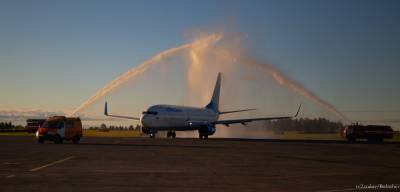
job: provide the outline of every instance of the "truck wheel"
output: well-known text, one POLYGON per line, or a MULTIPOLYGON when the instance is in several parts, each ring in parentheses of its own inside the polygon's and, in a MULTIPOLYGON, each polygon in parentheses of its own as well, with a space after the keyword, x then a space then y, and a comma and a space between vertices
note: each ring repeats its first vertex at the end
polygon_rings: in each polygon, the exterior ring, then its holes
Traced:
POLYGON ((38 139, 38 143, 44 144, 42 143, 44 143, 44 139, 40 137, 38 139))
POLYGON ((76 135, 72 140, 74 144, 78 144, 80 139, 80 136, 76 135))
POLYGON ((348 137, 347 139, 349 143, 353 143, 357 141, 356 140, 354 137, 348 137))
POLYGON ((371 138, 373 139, 368 139, 368 142, 371 143, 383 143, 384 139, 382 138, 371 138))
POLYGON ((204 140, 208 139, 208 134, 204 134, 200 133, 199 135, 199 139, 204 140))
POLYGON ((63 142, 62 138, 58 135, 56 135, 54 141, 54 143, 59 144, 61 144, 63 142))

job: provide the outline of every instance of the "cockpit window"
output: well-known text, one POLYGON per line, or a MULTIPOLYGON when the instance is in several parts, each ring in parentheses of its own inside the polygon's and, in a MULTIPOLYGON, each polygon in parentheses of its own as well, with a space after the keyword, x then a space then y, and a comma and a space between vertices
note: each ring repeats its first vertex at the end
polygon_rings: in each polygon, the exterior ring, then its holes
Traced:
POLYGON ((155 111, 144 111, 143 114, 147 114, 156 115, 159 113, 155 111))

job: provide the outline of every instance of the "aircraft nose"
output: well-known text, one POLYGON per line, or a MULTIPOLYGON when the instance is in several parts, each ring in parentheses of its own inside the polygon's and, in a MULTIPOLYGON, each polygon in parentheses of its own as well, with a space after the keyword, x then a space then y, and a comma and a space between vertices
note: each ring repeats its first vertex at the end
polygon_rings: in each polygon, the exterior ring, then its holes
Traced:
POLYGON ((140 119, 140 124, 141 122, 142 126, 148 126, 148 122, 149 120, 148 115, 144 114, 143 114, 140 119))

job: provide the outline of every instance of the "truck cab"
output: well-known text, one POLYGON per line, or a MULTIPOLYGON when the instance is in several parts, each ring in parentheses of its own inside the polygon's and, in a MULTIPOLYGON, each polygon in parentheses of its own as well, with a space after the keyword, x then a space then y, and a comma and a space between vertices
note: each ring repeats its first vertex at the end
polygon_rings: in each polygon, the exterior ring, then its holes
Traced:
POLYGON ((82 124, 80 118, 60 116, 54 116, 46 119, 46 120, 36 133, 36 136, 39 143, 43 143, 47 140, 53 141, 55 143, 61 143, 65 140, 72 140, 74 144, 75 143, 79 143, 79 141, 82 136, 82 124))

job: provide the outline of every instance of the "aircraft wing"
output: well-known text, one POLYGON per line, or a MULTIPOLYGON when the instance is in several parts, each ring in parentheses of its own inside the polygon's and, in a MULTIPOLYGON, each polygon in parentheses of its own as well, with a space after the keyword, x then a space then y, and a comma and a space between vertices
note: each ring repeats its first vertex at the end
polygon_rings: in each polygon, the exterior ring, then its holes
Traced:
POLYGON ((260 121, 265 120, 263 121, 271 120, 288 119, 290 119, 298 116, 301 106, 302 105, 300 105, 295 115, 294 116, 290 116, 272 117, 254 118, 241 119, 225 120, 219 120, 214 122, 213 124, 222 124, 226 126, 229 126, 231 124, 235 124, 239 123, 244 125, 246 123, 254 121, 260 121))
POLYGON ((241 119, 225 120, 223 120, 215 121, 214 124, 222 124, 226 126, 229 126, 231 124, 235 124, 239 123, 243 124, 254 121, 269 120, 287 119, 293 118, 291 117, 293 116, 288 116, 286 117, 273 117, 257 118, 241 119))
POLYGON ((140 118, 136 117, 125 116, 115 115, 108 114, 107 102, 105 102, 104 115, 107 116, 118 118, 131 119, 136 120, 140 120, 140 118))

